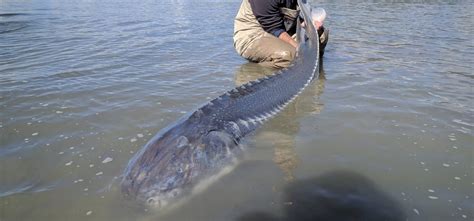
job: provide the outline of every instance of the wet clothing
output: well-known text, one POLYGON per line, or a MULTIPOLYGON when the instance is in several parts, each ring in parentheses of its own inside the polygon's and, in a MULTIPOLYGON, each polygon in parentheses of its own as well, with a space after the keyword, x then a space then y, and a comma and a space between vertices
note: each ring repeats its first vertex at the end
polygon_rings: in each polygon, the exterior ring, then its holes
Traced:
POLYGON ((288 67, 296 55, 296 48, 278 38, 279 35, 289 27, 289 31, 293 28, 292 26, 296 27, 295 23, 289 24, 290 19, 283 19, 286 17, 295 20, 299 14, 293 0, 243 0, 234 22, 234 47, 239 54, 248 60, 277 68, 288 67), (295 9, 287 8, 285 6, 294 7, 295 9))
MULTIPOLYGON (((296 55, 296 48, 279 38, 281 33, 286 32, 291 36, 295 34, 299 12, 296 0, 243 0, 234 22, 234 47, 239 54, 250 61, 259 63, 263 65, 278 68, 288 67, 294 59, 296 55)), ((323 46, 327 43, 322 41, 323 46)), ((326 39, 327 42, 327 33, 325 32, 326 39)))

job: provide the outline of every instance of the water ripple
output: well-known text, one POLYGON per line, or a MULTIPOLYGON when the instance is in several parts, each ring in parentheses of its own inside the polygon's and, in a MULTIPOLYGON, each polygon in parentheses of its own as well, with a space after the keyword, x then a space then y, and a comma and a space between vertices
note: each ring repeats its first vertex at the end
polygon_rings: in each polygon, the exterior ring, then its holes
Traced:
MULTIPOLYGON (((212 0, 203 2, 186 0, 133 2, 128 0, 63 2, 2 0, 0 19, 0 171, 2 177, 0 195, 8 204, 2 204, 1 220, 46 220, 83 219, 85 215, 92 220, 135 220, 143 214, 127 209, 115 185, 107 191, 100 191, 118 177, 131 156, 159 130, 189 111, 235 86, 234 79, 247 79, 246 61, 238 56, 232 45, 233 19, 241 2, 212 0)), ((472 31, 472 4, 459 1, 376 1, 367 2, 324 1, 316 3, 328 10, 327 27, 331 30, 324 60, 326 79, 318 81, 318 87, 311 87, 289 108, 259 132, 278 134, 272 141, 276 148, 255 148, 256 154, 250 154, 265 166, 251 167, 256 179, 248 178, 249 170, 239 171, 246 176, 229 177, 177 214, 170 215, 175 220, 226 220, 245 205, 271 210, 279 206, 273 195, 283 186, 281 172, 270 160, 278 151, 299 157, 302 163, 294 169, 296 178, 317 175, 327 170, 344 167, 357 170, 376 180, 411 211, 410 220, 446 220, 471 218, 470 207, 472 199, 472 146, 474 85, 472 31), (267 208, 265 202, 276 202, 267 208), (207 208, 200 208, 204 199, 207 208), (257 179, 266 173, 265 180, 257 179)), ((259 146, 262 141, 249 144, 259 146)))

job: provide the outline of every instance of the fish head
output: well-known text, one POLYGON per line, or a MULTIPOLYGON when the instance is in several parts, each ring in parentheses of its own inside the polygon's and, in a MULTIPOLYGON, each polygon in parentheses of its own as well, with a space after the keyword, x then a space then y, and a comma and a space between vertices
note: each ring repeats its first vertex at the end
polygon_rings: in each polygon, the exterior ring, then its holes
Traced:
POLYGON ((199 171, 193 161, 195 149, 199 147, 200 143, 195 137, 199 137, 196 131, 188 131, 184 133, 178 130, 183 126, 179 126, 169 130, 158 134, 147 143, 130 161, 124 173, 121 185, 121 189, 126 198, 132 199, 149 207, 160 209, 175 204, 188 192, 193 183, 192 176, 197 176, 199 171))
POLYGON ((227 133, 217 131, 207 130, 203 132, 190 125, 183 124, 176 127, 164 133, 158 135, 147 144, 131 159, 123 177, 121 184, 122 191, 127 198, 131 198, 148 207, 163 210, 174 207, 184 202, 199 185, 204 180, 217 173, 224 167, 229 164, 231 156, 231 150, 236 144, 227 133))

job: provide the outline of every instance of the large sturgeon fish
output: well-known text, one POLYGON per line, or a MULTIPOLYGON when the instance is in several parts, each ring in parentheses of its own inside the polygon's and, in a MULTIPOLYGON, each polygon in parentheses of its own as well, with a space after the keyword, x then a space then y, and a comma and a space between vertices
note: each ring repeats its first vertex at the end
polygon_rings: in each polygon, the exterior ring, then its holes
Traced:
MULTIPOLYGON (((121 188, 126 197, 137 201, 155 208, 169 208, 177 205, 193 193, 200 190, 219 175, 229 171, 236 163, 238 156, 242 151, 240 143, 241 139, 256 129, 269 119, 281 111, 305 89, 315 77, 319 66, 319 37, 313 25, 306 25, 305 30, 298 25, 297 30, 299 46, 297 56, 289 68, 278 71, 272 75, 240 86, 227 92, 187 115, 183 116, 180 120, 158 132, 130 161, 124 173, 121 188)), ((311 21, 309 5, 304 4, 298 0, 305 21, 311 21)))

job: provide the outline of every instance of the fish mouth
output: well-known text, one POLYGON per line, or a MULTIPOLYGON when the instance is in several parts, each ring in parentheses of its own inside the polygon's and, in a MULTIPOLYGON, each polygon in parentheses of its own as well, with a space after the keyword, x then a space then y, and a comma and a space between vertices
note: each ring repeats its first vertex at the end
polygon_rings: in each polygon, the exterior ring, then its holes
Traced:
POLYGON ((133 196, 128 196, 134 199, 144 206, 144 207, 156 210, 166 210, 172 207, 182 201, 183 201, 185 195, 183 190, 179 188, 177 188, 170 190, 152 190, 154 189, 144 191, 140 191, 137 195, 133 196))
POLYGON ((162 209, 168 205, 168 202, 159 198, 160 197, 151 197, 147 199, 145 203, 146 206, 156 209, 162 209))
POLYGON ((121 191, 123 195, 126 200, 132 200, 138 202, 139 205, 149 208, 153 208, 160 209, 166 207, 169 203, 170 199, 174 198, 178 195, 179 191, 170 190, 162 189, 157 188, 145 187, 140 183, 133 183, 132 179, 127 180, 127 179, 122 181, 121 186, 121 191))
POLYGON ((168 192, 164 192, 150 196, 149 197, 137 198, 145 208, 149 209, 153 211, 159 212, 159 214, 165 214, 175 209, 180 207, 184 202, 186 202, 187 197, 186 194, 183 194, 183 190, 177 189, 175 189, 168 192))

